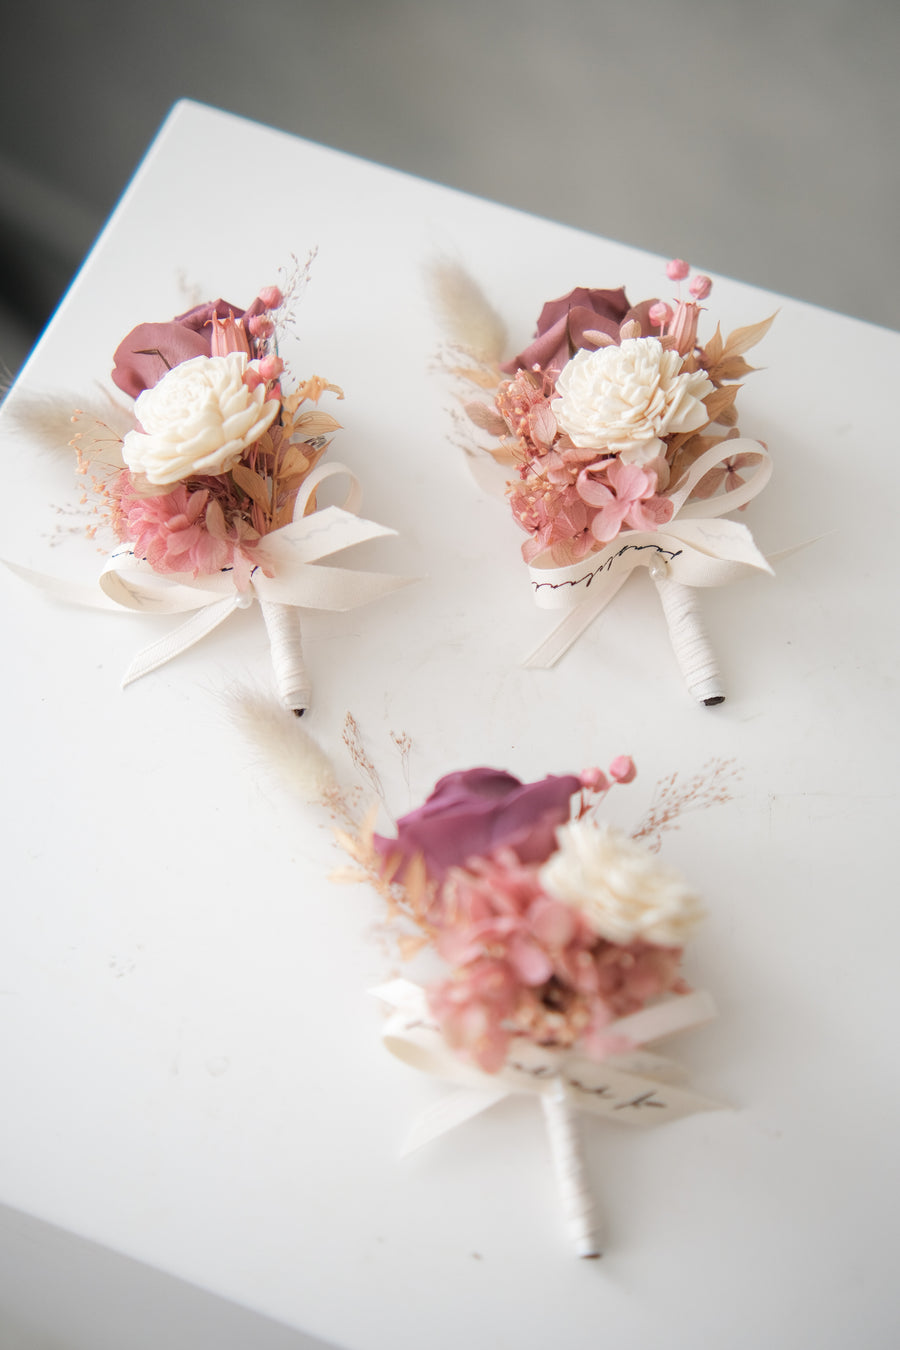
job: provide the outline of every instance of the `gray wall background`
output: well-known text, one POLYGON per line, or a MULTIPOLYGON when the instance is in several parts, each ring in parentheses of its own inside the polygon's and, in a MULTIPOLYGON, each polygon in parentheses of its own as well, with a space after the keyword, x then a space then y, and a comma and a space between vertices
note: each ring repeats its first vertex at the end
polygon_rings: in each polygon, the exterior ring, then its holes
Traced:
MULTIPOLYGON (((896 0, 619 0, 330 0, 117 0, 38 0, 5 8, 0 36, 5 56, 0 95, 0 358, 14 371, 45 321, 174 100, 187 95, 376 161, 753 282, 892 327, 898 327, 897 251, 900 6, 896 0)), ((209 194, 210 214, 252 206, 237 182, 206 185, 198 172, 198 191, 209 194)))

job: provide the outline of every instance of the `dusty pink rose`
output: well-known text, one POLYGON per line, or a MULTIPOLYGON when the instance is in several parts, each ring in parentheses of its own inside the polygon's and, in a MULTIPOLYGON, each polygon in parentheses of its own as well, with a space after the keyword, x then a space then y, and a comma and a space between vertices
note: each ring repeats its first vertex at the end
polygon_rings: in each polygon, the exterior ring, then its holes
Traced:
POLYGON ((199 355, 211 356, 213 320, 250 318, 265 312, 266 306, 258 297, 246 311, 221 299, 196 306, 168 322, 141 324, 134 328, 119 345, 114 355, 113 382, 130 397, 135 398, 145 389, 154 387, 169 369, 199 355))
POLYGON ((386 862, 399 858, 403 867, 414 857, 422 856, 429 878, 440 882, 451 867, 461 866, 474 857, 487 857, 500 848, 511 850, 521 862, 543 862, 556 847, 556 828, 569 819, 571 797, 582 789, 580 780, 572 775, 552 776, 528 785, 506 772, 485 768, 476 768, 447 775, 440 780, 425 803, 397 821, 397 839, 374 836, 375 849, 386 862))
POLYGON ((579 348, 596 349, 597 342, 585 337, 587 333, 600 332, 616 343, 620 342, 620 325, 633 319, 640 325, 640 334, 649 335, 654 327, 648 313, 655 300, 648 300, 632 308, 623 288, 609 290, 577 287, 564 296, 545 303, 538 320, 535 337, 531 344, 512 360, 500 368, 513 375, 519 369, 561 370, 579 348))

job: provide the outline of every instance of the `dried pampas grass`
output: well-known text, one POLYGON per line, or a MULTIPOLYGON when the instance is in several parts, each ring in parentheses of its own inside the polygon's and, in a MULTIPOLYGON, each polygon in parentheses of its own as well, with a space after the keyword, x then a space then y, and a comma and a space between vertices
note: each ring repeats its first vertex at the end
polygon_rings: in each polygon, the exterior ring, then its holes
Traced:
POLYGON ((4 411, 16 429, 41 449, 55 453, 63 450, 71 453, 74 444, 90 464, 118 468, 122 467, 121 445, 125 435, 134 425, 132 413, 108 394, 88 401, 70 394, 32 394, 16 390, 9 395, 4 405, 4 411))
POLYGON ((261 693, 247 689, 239 689, 226 696, 228 711, 240 731, 265 762, 279 773, 288 788, 307 804, 325 802, 337 787, 333 766, 327 756, 297 718, 285 712, 281 705, 261 693))
POLYGON ((431 298, 449 341, 488 365, 497 365, 502 360, 507 340, 506 326, 477 283, 459 263, 441 257, 427 266, 426 275, 431 298))

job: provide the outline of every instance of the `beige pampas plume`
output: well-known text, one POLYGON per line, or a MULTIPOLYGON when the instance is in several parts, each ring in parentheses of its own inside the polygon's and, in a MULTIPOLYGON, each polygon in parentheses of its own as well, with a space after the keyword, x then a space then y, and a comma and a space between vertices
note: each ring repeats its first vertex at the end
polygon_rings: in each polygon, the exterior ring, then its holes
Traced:
POLYGON ((288 713, 273 699, 250 689, 237 689, 225 697, 230 715, 240 731, 265 762, 277 772, 290 790, 306 803, 323 802, 336 788, 336 780, 331 762, 313 738, 302 725, 299 719, 288 713))
POLYGON ((96 467, 102 465, 114 469, 123 467, 121 449, 123 437, 134 425, 132 413, 107 394, 88 400, 69 394, 45 393, 35 395, 14 389, 4 403, 4 411, 16 429, 26 436, 32 444, 51 452, 64 451, 71 454, 73 443, 80 449, 85 460, 96 467))
POLYGON ((426 267, 426 277, 431 298, 448 340, 487 364, 499 364, 503 357, 507 339, 506 327, 501 317, 494 309, 477 283, 460 264, 445 258, 437 258, 426 267))

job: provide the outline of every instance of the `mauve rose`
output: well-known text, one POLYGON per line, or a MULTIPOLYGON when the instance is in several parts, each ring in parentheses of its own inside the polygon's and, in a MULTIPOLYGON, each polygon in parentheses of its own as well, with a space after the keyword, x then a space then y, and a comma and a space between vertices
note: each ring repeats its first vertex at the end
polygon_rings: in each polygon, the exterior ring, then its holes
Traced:
POLYGON ((530 369, 537 365, 543 370, 561 370, 579 348, 595 349, 597 344, 585 340, 585 331, 600 331, 618 343, 620 324, 633 319, 641 325, 641 334, 649 334, 653 327, 649 319, 649 307, 656 302, 649 300, 632 307, 623 288, 608 290, 577 287, 564 296, 545 303, 538 319, 535 338, 524 351, 500 368, 511 375, 520 369, 530 369))
POLYGON ((570 819, 570 798, 581 789, 580 779, 574 775, 552 776, 527 785, 508 773, 488 768, 476 768, 445 775, 424 804, 397 821, 397 839, 374 836, 374 848, 386 861, 400 856, 404 867, 413 857, 422 856, 430 879, 440 881, 450 867, 465 864, 470 858, 487 856, 501 847, 511 849, 522 862, 544 862, 556 848, 556 829, 570 819))
POLYGON ((194 307, 169 322, 140 324, 127 335, 115 352, 112 380, 123 392, 135 399, 146 389, 154 387, 170 369, 199 355, 211 356, 211 320, 214 316, 223 319, 231 315, 236 319, 253 317, 266 311, 258 297, 246 311, 220 299, 194 307))

